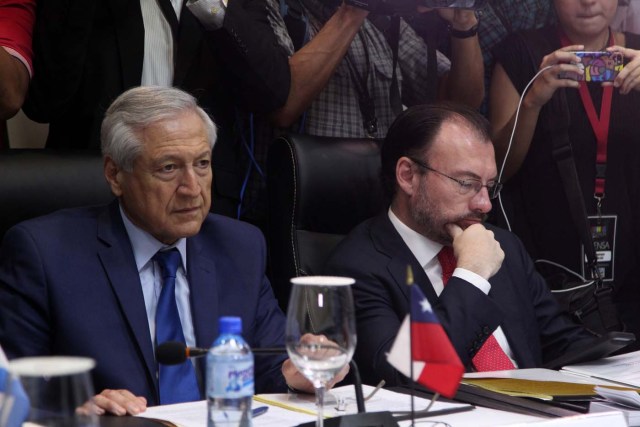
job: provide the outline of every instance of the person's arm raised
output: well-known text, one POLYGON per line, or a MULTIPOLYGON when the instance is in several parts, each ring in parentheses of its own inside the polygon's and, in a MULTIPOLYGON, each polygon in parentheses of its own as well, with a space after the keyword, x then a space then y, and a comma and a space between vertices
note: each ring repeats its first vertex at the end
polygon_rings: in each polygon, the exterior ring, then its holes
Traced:
MULTIPOLYGON (((524 97, 513 140, 501 180, 506 181, 518 171, 528 153, 541 109, 551 98, 557 89, 562 87, 579 88, 579 83, 575 80, 558 77, 561 71, 581 72, 577 66, 570 64, 570 62, 579 62, 579 58, 571 52, 582 49, 582 45, 573 45, 555 51, 544 57, 539 70, 549 67, 538 76, 524 97)), ((509 142, 515 121, 516 112, 520 96, 502 65, 498 62, 494 68, 491 85, 489 101, 490 109, 490 119, 493 130, 493 140, 495 147, 497 164, 500 171, 509 147, 509 142)))
POLYGON ((291 81, 288 98, 284 106, 272 113, 271 118, 274 124, 280 127, 290 127, 313 101, 324 88, 345 55, 351 43, 367 16, 369 11, 342 4, 311 41, 289 58, 291 81))
MULTIPOLYGON (((451 36, 451 68, 446 75, 442 77, 440 82, 439 99, 461 103, 477 109, 481 104, 484 97, 484 70, 483 59, 477 33, 469 37, 462 38, 451 36)), ((479 24, 474 12, 470 10, 454 9, 440 9, 440 15, 449 22, 451 29, 455 31, 468 31, 479 24)))
POLYGON ((14 116, 20 109, 24 101, 27 91, 30 77, 27 69, 23 63, 8 53, 5 49, 0 46, 0 120, 5 120, 14 116))

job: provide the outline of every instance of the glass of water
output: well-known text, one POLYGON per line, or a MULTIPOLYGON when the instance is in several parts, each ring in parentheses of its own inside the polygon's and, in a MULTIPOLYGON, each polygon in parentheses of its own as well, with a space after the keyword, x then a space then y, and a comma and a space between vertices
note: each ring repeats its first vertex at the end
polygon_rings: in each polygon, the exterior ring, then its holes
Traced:
POLYGON ((12 360, 9 365, 9 369, 12 374, 18 376, 30 401, 30 407, 28 421, 41 426, 52 427, 72 426, 77 427, 95 427, 99 425, 98 417, 90 411, 84 411, 80 409, 91 400, 94 394, 90 372, 96 364, 93 359, 77 357, 49 356, 45 357, 31 357, 12 360))
POLYGON ((323 427, 323 405, 326 386, 351 360, 356 346, 355 316, 351 286, 355 281, 350 278, 325 276, 309 276, 290 279, 293 285, 287 312, 286 337, 286 345, 289 357, 300 372, 315 386, 318 417, 316 423, 317 427, 323 427))

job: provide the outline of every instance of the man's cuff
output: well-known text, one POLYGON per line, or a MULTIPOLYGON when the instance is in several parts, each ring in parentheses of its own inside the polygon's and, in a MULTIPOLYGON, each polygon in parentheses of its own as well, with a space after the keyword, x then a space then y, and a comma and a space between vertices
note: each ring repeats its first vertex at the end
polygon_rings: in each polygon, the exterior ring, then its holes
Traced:
POLYGON ((486 294, 487 296, 491 288, 491 284, 487 280, 475 273, 469 270, 462 268, 457 267, 453 272, 452 276, 457 277, 470 283, 486 294))

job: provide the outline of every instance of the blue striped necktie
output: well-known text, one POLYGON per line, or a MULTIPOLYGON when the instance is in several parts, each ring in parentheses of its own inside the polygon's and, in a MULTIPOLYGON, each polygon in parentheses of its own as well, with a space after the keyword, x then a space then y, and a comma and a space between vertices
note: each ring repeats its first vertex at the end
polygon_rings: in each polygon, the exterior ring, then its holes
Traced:
MULTIPOLYGON (((163 284, 158 303, 156 314, 156 345, 169 341, 177 341, 185 343, 184 336, 175 297, 175 291, 176 273, 181 260, 179 251, 174 248, 169 250, 157 252, 153 259, 160 265, 162 272, 163 284)), ((176 365, 158 365, 160 404, 168 404, 200 400, 200 394, 193 364, 188 358, 184 363, 176 365)))

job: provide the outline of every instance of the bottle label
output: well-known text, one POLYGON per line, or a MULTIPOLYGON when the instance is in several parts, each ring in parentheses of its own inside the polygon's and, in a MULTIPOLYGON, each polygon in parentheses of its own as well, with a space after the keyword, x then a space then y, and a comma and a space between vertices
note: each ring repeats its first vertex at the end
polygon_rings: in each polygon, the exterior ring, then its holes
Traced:
POLYGON ((214 363, 212 372, 213 376, 212 381, 209 382, 208 396, 215 398, 236 398, 254 395, 254 369, 252 360, 247 361, 237 361, 226 363, 214 363))

